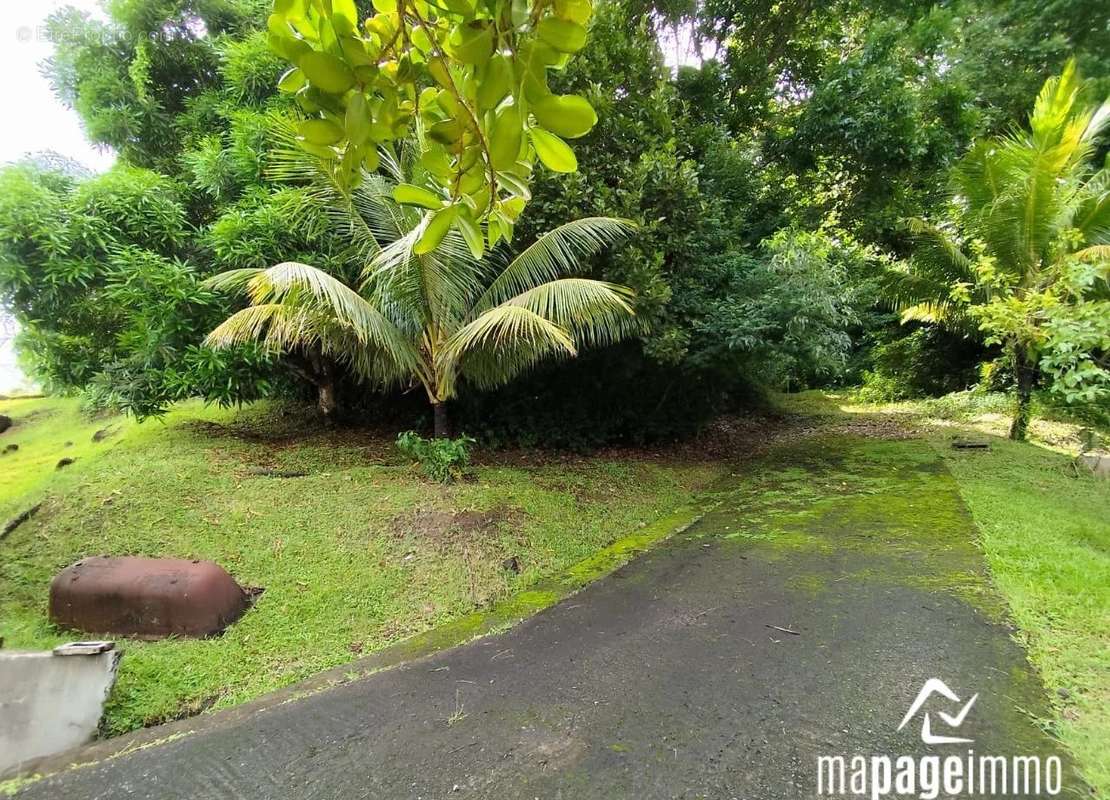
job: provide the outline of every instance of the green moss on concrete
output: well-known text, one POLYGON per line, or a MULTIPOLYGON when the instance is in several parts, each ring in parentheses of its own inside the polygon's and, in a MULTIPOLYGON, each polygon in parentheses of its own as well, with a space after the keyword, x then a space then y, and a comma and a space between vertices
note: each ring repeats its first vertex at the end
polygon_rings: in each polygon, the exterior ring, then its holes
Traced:
MULTIPOLYGON (((923 441, 873 441, 839 438, 828 438, 781 449, 753 468, 751 481, 735 490, 726 510, 709 515, 700 527, 737 546, 755 548, 764 559, 777 560, 817 554, 845 562, 845 580, 865 574, 893 583, 957 596, 994 621, 1005 619, 1005 604, 991 585, 981 555, 970 533, 975 528, 960 498, 958 486, 932 448, 923 441), (806 464, 782 469, 779 464, 806 464)), ((817 594, 824 589, 825 575, 808 574, 801 564, 790 588, 817 594)))

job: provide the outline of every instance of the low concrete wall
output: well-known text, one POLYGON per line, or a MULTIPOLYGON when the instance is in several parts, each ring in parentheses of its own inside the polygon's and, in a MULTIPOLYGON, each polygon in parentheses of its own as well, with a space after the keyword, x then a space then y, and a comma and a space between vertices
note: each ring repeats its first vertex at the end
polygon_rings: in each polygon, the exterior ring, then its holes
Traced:
POLYGON ((0 774, 14 770, 27 760, 53 754, 90 741, 95 735, 105 701, 115 681, 120 653, 113 649, 102 652, 89 652, 102 648, 62 646, 54 652, 0 652, 0 774))

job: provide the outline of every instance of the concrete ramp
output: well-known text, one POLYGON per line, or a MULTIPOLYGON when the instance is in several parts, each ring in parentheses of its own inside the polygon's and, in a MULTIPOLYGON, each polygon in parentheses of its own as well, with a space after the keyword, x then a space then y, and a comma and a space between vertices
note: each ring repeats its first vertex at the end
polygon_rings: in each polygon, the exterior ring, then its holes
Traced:
POLYGON ((95 736, 104 704, 114 683, 120 655, 111 642, 76 642, 58 647, 52 652, 0 652, 0 774, 16 769, 24 762, 63 751, 89 741, 95 736))

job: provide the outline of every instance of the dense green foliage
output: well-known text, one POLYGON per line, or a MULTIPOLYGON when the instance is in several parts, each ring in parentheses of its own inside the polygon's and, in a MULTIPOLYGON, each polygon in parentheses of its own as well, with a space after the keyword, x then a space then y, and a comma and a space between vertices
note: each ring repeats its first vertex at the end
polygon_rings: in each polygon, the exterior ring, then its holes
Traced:
POLYGON ((28 164, 9 168, 0 175, 0 284, 24 328, 19 343, 24 362, 50 389, 86 388, 94 400, 145 416, 159 411, 168 401, 198 394, 227 404, 256 396, 267 389, 264 358, 251 350, 223 355, 201 348, 196 329, 220 318, 219 297, 199 283, 195 268, 185 259, 189 238, 180 189, 172 180, 142 168, 121 166, 101 176, 78 182, 28 164))
MULTIPOLYGON (((414 162, 423 148, 417 140, 397 158, 382 150, 383 175, 363 172, 356 186, 348 188, 316 154, 303 154, 291 134, 279 158, 282 177, 303 182, 312 208, 347 232, 353 270, 349 281, 311 265, 287 260, 271 268, 237 268, 208 279, 206 286, 245 294, 249 303, 214 329, 205 341, 215 349, 260 344, 267 353, 295 362, 318 389, 318 406, 326 417, 339 409, 335 386, 344 369, 373 391, 420 386, 433 407, 437 437, 449 433, 445 404, 458 395, 461 383, 484 389, 502 386, 543 360, 575 356, 581 347, 609 345, 634 333, 636 323, 631 290, 616 284, 573 276, 583 260, 630 235, 635 226, 623 219, 592 217, 565 223, 541 235, 514 257, 507 258, 503 247, 478 260, 464 232, 446 228, 433 248, 424 247, 431 222, 425 214, 396 199, 400 194, 431 193, 436 182, 414 162)), ((496 221, 491 217, 479 230, 483 233, 496 221)))
POLYGON ((416 157, 426 173, 423 185, 396 187, 397 201, 425 209, 422 230, 414 245, 418 254, 433 251, 451 228, 463 236, 475 259, 503 239, 510 242, 517 219, 531 195, 527 184, 537 161, 556 173, 575 172, 576 156, 564 139, 584 136, 598 120, 590 102, 578 94, 553 94, 548 85, 548 70, 561 70, 585 44, 593 0, 515 2, 511 0, 455 0, 444 5, 417 0, 375 0, 373 15, 362 15, 353 0, 278 0, 268 21, 269 45, 294 65, 280 79, 279 89, 294 96, 307 118, 298 124, 298 146, 317 157, 339 187, 349 191, 380 166, 381 152, 396 152, 404 141, 420 143, 416 157))
MULTIPOLYGON (((540 70, 552 97, 584 97, 598 122, 573 141, 577 172, 526 171, 532 197, 513 227, 515 252, 569 220, 590 216, 626 217, 640 226, 632 241, 583 263, 584 275, 633 289, 639 326, 635 340, 532 371, 512 385, 492 391, 473 385, 455 402, 459 427, 483 438, 582 445, 599 440, 657 438, 693 429, 712 414, 758 395, 762 387, 793 387, 865 380, 877 397, 896 398, 964 388, 980 380, 979 365, 999 358, 974 318, 941 331, 929 320, 902 325, 884 292, 891 270, 920 250, 909 218, 940 220, 948 215, 949 173, 976 140, 1020 126, 1040 85, 1073 55, 1090 81, 1085 102, 1104 98, 1110 85, 1110 11, 1093 0, 943 3, 840 0, 822 5, 745 0, 650 4, 605 0, 593 8, 587 41, 570 59, 545 60, 540 70), (673 72, 663 58, 689 39, 711 56, 673 72)), ((9 168, 0 228, 5 252, 1 291, 23 325, 29 364, 55 386, 87 390, 102 402, 151 414, 189 393, 230 401, 271 393, 301 395, 314 384, 298 359, 202 349, 203 338, 226 309, 199 281, 221 271, 301 261, 353 286, 365 265, 348 223, 314 193, 311 183, 281 171, 282 134, 307 111, 276 84, 295 54, 274 41, 264 0, 123 0, 111 4, 108 25, 62 11, 53 21, 57 51, 48 70, 60 95, 79 111, 91 138, 120 152, 115 175, 85 182, 52 169, 9 168), (82 201, 86 225, 112 231, 113 241, 99 243, 43 222, 37 240, 34 222, 74 214, 82 201), (143 187, 148 208, 126 211, 92 195, 143 187), (87 309, 111 308, 111 323, 92 331, 87 309)), ((1045 370, 1074 377, 1106 354, 1096 320, 1088 315, 1054 321, 1063 339, 1096 356, 1082 368, 1068 350, 1048 354, 1045 370)), ((427 89, 429 48, 405 54, 406 72, 369 81, 367 99, 383 98, 382 85, 427 89)), ((475 91, 489 78, 485 47, 472 65, 444 15, 445 56, 460 63, 453 75, 475 91)), ((341 365, 336 379, 351 408, 383 408, 354 370, 341 365)), ((318 102, 309 115, 343 128, 335 159, 349 140, 345 114, 318 102)), ((464 150, 493 135, 492 113, 454 143, 464 150)), ((450 99, 436 91, 427 113, 453 116, 450 99)), ((360 16, 384 21, 394 11, 359 4, 360 16)), ((526 51, 529 22, 480 22, 483 31, 521 23, 526 51)), ((1091 400, 1089 380, 1074 385, 1073 400, 1091 400)), ((360 29, 362 47, 380 43, 379 31, 360 29)), ((565 2, 558 13, 568 19, 584 10, 565 2)), ((279 7, 290 22, 303 3, 279 7)), ((1104 158, 1107 143, 1098 138, 1094 162, 1104 158)), ((398 125, 408 112, 398 94, 398 125)), ((1097 285, 1098 271, 1076 279, 1097 285)), ((416 4, 406 23, 419 27, 416 4)), ((463 2, 454 13, 475 13, 463 2)))

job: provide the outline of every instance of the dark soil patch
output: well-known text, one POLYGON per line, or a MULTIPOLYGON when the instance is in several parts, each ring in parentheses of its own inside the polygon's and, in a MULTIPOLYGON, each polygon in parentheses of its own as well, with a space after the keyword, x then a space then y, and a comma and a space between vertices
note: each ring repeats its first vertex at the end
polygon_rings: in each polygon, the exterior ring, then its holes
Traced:
POLYGON ((464 545, 487 542, 494 537, 502 525, 507 525, 520 520, 524 513, 520 508, 500 505, 484 511, 471 510, 456 512, 427 508, 419 508, 397 515, 390 521, 389 532, 397 538, 412 536, 418 539, 421 543, 435 548, 454 549, 464 545))
POLYGON ((253 466, 246 469, 246 475, 258 477, 287 478, 305 477, 310 473, 296 470, 280 470, 269 467, 253 466))
POLYGON ((719 417, 698 434, 689 438, 650 445, 608 446, 585 454, 566 451, 534 449, 478 450, 472 460, 475 465, 494 466, 504 465, 521 467, 583 463, 593 459, 697 464, 724 461, 745 461, 761 456, 781 445, 823 436, 852 435, 868 438, 889 439, 914 438, 921 433, 905 420, 894 419, 887 415, 843 415, 820 417, 768 412, 719 417))
POLYGON ((31 411, 29 414, 19 416, 12 421, 13 425, 17 424, 24 425, 54 416, 57 412, 56 409, 46 408, 42 408, 31 411))
MULTIPOLYGON (((496 450, 478 445, 472 455, 472 466, 508 466, 525 468, 558 465, 586 464, 597 459, 633 462, 658 462, 684 464, 698 464, 723 461, 742 462, 759 456, 780 445, 824 435, 857 435, 869 438, 900 439, 919 435, 909 418, 903 420, 886 415, 831 415, 819 416, 772 412, 753 412, 719 417, 696 436, 644 445, 611 445, 584 452, 556 449, 513 447, 496 450)), ((188 427, 206 438, 233 440, 259 445, 275 454, 287 449, 310 446, 359 450, 370 464, 397 464, 399 458, 395 445, 398 427, 384 424, 361 427, 324 428, 318 419, 292 412, 275 420, 245 415, 229 423, 198 421, 187 423, 188 427)), ((279 468, 267 458, 254 455, 257 468, 279 468)))

